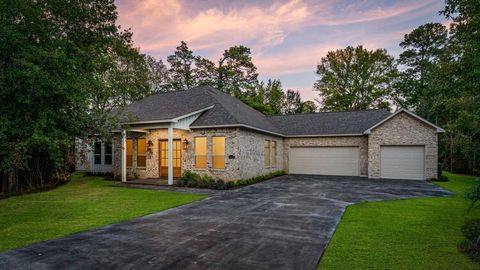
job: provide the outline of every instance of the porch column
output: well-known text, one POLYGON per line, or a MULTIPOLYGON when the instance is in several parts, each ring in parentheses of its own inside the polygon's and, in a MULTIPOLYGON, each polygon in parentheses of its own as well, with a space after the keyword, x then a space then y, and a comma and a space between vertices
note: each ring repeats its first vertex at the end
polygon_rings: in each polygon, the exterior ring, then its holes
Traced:
POLYGON ((123 129, 121 135, 121 180, 122 182, 126 182, 127 175, 126 170, 126 131, 127 130, 123 129))
POLYGON ((173 185, 173 129, 170 125, 170 127, 168 127, 168 185, 173 185))

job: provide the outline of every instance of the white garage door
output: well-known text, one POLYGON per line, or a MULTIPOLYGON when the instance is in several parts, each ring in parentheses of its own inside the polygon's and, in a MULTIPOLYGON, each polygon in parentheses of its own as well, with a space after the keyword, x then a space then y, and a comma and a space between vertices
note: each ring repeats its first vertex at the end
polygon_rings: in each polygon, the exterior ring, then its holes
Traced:
POLYGON ((289 164, 289 173, 296 174, 307 174, 330 175, 359 176, 359 147, 290 147, 289 164))
POLYGON ((421 180, 425 179, 424 174, 424 164, 425 160, 424 155, 424 146, 381 146, 381 178, 402 179, 408 179, 421 180))

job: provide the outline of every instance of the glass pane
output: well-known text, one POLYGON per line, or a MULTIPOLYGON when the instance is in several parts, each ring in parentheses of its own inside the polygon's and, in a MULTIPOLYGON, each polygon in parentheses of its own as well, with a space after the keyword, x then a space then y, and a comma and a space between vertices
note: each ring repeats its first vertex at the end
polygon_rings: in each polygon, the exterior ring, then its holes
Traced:
POLYGON ((206 156, 207 141, 206 137, 196 137, 195 140, 195 146, 194 144, 195 150, 195 167, 198 168, 205 168, 207 167, 206 156))
POLYGON ((112 155, 105 155, 104 157, 104 161, 105 165, 111 165, 112 163, 112 155))
POLYGON ((101 155, 101 142, 95 142, 94 145, 94 154, 97 155, 101 155))
POLYGON ((225 137, 213 137, 212 140, 212 162, 213 168, 220 169, 226 168, 225 167, 225 137))
POLYGON ((264 166, 266 167, 270 166, 270 142, 269 140, 265 140, 264 145, 264 166))
POLYGON ((110 142, 106 142, 105 144, 104 142, 105 151, 105 155, 112 154, 112 144, 110 142))
POLYGON ((132 162, 133 160, 132 155, 127 155, 126 157, 126 161, 127 167, 131 167, 132 166, 132 162))
POLYGON ((272 166, 276 166, 277 155, 276 146, 276 141, 272 141, 271 144, 271 150, 272 154, 271 163, 272 166))
POLYGON ((146 167, 146 156, 144 155, 142 156, 137 156, 137 167, 146 167))
POLYGON ((94 157, 94 164, 100 165, 101 163, 101 155, 99 155, 95 154, 94 157))
POLYGON ((137 155, 142 155, 142 156, 146 155, 146 148, 147 150, 146 143, 146 139, 138 139, 137 142, 137 155))

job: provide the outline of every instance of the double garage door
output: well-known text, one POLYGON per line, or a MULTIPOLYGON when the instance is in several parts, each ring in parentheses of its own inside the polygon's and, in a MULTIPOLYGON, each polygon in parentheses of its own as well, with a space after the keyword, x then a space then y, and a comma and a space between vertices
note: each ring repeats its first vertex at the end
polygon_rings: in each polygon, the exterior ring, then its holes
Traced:
POLYGON ((307 174, 330 175, 359 176, 359 147, 290 147, 289 166, 289 173, 296 174, 307 174))
MULTIPOLYGON (((291 147, 289 157, 289 173, 296 174, 338 175, 347 176, 359 176, 359 147, 291 147)), ((424 173, 425 159, 423 146, 381 146, 380 161, 380 172, 381 178, 396 179, 411 179, 420 180, 425 179, 424 173)))

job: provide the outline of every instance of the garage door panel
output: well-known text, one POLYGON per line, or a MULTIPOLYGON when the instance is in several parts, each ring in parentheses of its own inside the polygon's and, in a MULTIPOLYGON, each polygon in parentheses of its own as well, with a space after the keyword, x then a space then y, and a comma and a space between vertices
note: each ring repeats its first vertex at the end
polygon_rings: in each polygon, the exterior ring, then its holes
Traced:
POLYGON ((355 176, 359 175, 359 151, 358 147, 292 147, 290 150, 289 173, 300 174, 311 174, 334 175, 346 175, 355 176))
POLYGON ((424 180, 424 165, 425 161, 424 146, 381 146, 381 178, 402 179, 424 180))

